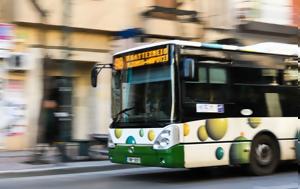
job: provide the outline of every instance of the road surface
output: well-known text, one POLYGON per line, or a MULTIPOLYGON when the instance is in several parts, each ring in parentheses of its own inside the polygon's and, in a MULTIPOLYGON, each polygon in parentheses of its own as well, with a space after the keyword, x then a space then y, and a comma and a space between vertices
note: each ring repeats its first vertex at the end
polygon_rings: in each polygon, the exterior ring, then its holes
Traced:
POLYGON ((219 168, 194 170, 174 169, 152 168, 142 167, 119 170, 110 170, 95 172, 58 175, 40 176, 17 178, 6 178, 0 179, 0 189, 68 189, 132 189, 136 188, 143 189, 228 189, 298 189, 299 177, 296 167, 289 167, 287 168, 282 168, 273 175, 260 177, 256 177, 243 174, 242 170, 234 168, 219 168))

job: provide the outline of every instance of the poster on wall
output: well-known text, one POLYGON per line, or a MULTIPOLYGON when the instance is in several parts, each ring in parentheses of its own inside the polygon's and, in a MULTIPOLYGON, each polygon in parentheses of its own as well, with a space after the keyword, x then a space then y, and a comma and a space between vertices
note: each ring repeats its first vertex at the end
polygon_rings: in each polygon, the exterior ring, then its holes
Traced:
POLYGON ((4 133, 6 137, 25 134, 26 129, 25 126, 27 125, 26 114, 25 88, 23 80, 8 80, 5 85, 4 100, 4 104, 3 109, 5 113, 4 123, 5 128, 3 133, 4 133))
POLYGON ((14 33, 13 30, 13 25, 5 23, 0 23, 0 49, 2 50, 7 49, 11 49, 12 47, 12 41, 14 33))
MULTIPOLYGON (((3 66, 4 66, 4 62, 3 64, 4 59, 0 57, 0 114, 3 120, 4 117, 5 119, 4 112, 4 82, 5 82, 4 78, 5 74, 3 66)), ((4 132, 5 125, 3 121, 0 121, 0 148, 1 150, 4 146, 4 132)))
POLYGON ((6 134, 6 121, 7 115, 6 117, 5 107, 4 92, 6 91, 5 86, 6 81, 5 77, 6 73, 4 66, 4 62, 10 55, 9 51, 13 46, 12 47, 13 41, 12 40, 14 36, 13 27, 13 25, 5 23, 0 23, 0 117, 1 115, 0 124, 0 149, 4 148, 4 142, 6 134))

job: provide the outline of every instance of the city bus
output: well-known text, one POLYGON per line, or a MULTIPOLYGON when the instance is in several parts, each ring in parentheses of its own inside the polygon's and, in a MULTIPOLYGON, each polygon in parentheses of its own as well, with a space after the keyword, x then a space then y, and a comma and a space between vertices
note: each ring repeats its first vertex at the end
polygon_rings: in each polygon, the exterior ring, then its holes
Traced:
POLYGON ((298 84, 299 74, 298 56, 293 53, 269 53, 257 51, 245 47, 175 40, 159 42, 129 49, 113 55, 113 64, 95 66, 92 71, 92 84, 96 87, 97 75, 102 68, 112 68, 112 110, 114 117, 110 126, 108 144, 110 161, 114 163, 173 168, 193 168, 217 166, 247 166, 256 175, 264 175, 273 173, 281 161, 290 160, 295 161, 299 153, 297 136, 300 124, 299 118, 300 106, 300 92, 298 84))

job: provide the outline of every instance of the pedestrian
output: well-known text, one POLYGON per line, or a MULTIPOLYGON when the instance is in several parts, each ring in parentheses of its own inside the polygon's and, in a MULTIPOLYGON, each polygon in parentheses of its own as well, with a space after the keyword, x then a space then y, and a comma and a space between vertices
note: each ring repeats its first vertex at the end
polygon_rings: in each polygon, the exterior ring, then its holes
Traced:
POLYGON ((54 77, 49 77, 46 82, 47 84, 46 90, 46 94, 42 102, 40 119, 39 123, 40 127, 40 130, 38 138, 38 143, 43 143, 48 145, 46 147, 42 146, 38 151, 36 155, 36 160, 41 161, 50 148, 54 147, 58 149, 60 161, 65 162, 69 160, 66 154, 65 143, 61 140, 61 134, 60 123, 57 115, 59 111, 59 104, 58 104, 60 96, 59 95, 59 87, 57 82, 54 77))

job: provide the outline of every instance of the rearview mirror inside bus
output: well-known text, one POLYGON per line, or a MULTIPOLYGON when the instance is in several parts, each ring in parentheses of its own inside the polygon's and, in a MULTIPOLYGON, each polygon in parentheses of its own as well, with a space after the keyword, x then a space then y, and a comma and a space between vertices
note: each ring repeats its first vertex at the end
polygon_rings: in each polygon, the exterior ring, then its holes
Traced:
POLYGON ((194 79, 195 75, 195 63, 194 59, 189 58, 185 58, 183 61, 184 74, 184 78, 189 79, 194 79))
POLYGON ((94 67, 91 71, 91 83, 92 87, 97 87, 97 78, 98 72, 96 67, 94 67))

